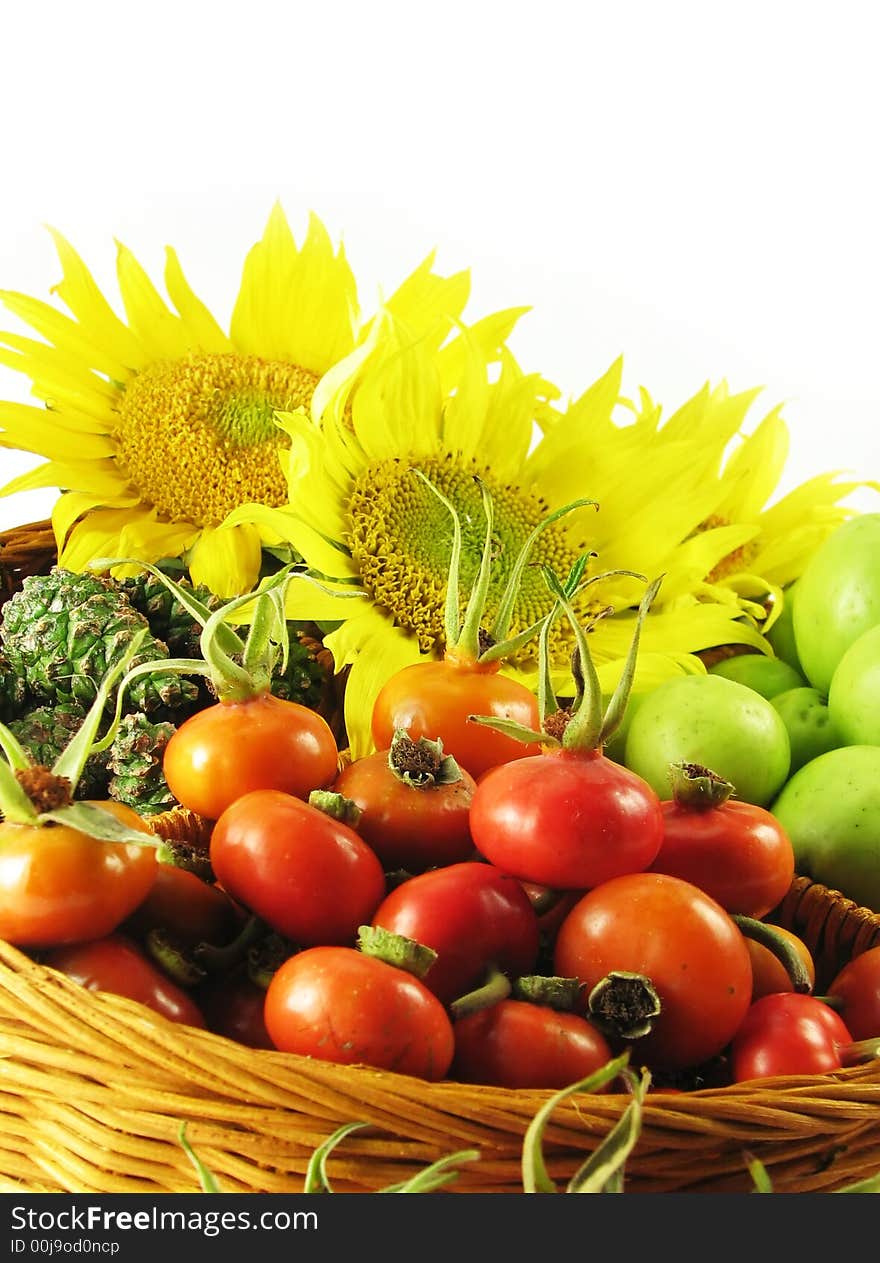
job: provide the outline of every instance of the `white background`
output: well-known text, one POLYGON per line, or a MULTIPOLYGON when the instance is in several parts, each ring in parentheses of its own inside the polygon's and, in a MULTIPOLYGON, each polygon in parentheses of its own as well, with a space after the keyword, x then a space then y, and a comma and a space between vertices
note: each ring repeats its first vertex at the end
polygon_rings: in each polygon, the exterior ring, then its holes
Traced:
MULTIPOLYGON (((793 445, 782 488, 829 468, 880 478, 878 83, 874 3, 703 3, 413 2, 241 4, 32 3, 5 7, 0 34, 0 286, 45 297, 60 274, 44 222, 71 238, 115 301, 113 237, 128 244, 158 280, 166 242, 175 244, 191 283, 226 324, 246 249, 259 236, 272 201, 280 198, 299 238, 311 207, 344 242, 367 310, 435 245, 440 270, 472 269, 471 318, 505 305, 532 305, 511 344, 525 368, 541 370, 574 397, 622 351, 628 391, 644 384, 670 412, 707 379, 741 389, 763 384, 765 410, 784 399, 793 445)), ((55 492, 0 499, 0 528, 45 517, 55 492)), ((0 448, 0 482, 38 463, 35 458, 0 448)), ((0 398, 27 400, 27 382, 0 367, 0 398)), ((867 491, 855 503, 873 510, 878 499, 867 491)), ((9 315, 0 327, 22 329, 9 315)))

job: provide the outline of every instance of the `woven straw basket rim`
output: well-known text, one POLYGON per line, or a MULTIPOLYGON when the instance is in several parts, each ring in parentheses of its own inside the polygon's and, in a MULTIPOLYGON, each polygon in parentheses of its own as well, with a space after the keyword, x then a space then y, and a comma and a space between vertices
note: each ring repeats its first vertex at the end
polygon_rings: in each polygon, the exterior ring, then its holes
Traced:
MULTIPOLYGON (((187 1124, 187 1138, 227 1192, 300 1192, 311 1152, 342 1124, 363 1120, 369 1127, 345 1138, 327 1167, 337 1191, 370 1192, 400 1180, 460 1148, 477 1148, 480 1160, 463 1165, 451 1192, 520 1192, 522 1140, 531 1118, 552 1093, 420 1080, 408 1076, 249 1048, 213 1033, 176 1024, 121 996, 90 992, 0 940, 0 1192, 152 1193, 199 1191, 196 1175, 177 1138, 181 1121, 187 1124)), ((777 1192, 830 1192, 880 1171, 880 1058, 833 1074, 775 1079, 684 1093, 650 1092, 645 1102, 641 1135, 627 1165, 627 1192, 748 1192, 753 1187, 746 1163, 754 1156, 765 1164, 777 1192)), ((816 956, 818 988, 848 959, 880 943, 880 915, 805 877, 797 877, 773 919, 802 937, 816 956)), ((546 1132, 547 1170, 561 1183, 594 1151, 627 1106, 624 1094, 579 1094, 556 1108, 546 1132)), ((0 572, 8 594, 26 573, 39 572, 51 563, 54 545, 41 524, 0 535, 0 572)), ((150 822, 163 836, 193 837, 204 825, 192 814, 176 810, 150 822)))

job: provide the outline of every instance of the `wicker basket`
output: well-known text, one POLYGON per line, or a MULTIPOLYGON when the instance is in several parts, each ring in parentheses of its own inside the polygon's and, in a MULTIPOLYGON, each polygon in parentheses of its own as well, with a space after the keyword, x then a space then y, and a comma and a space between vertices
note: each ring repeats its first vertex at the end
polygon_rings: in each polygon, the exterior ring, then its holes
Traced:
MULTIPOLYGON (((176 1025, 121 997, 91 993, 0 941, 0 1192, 162 1193, 198 1191, 193 1169, 178 1142, 179 1124, 186 1121, 188 1138, 226 1192, 300 1192, 311 1152, 343 1123, 362 1120, 371 1126, 348 1137, 328 1162, 335 1189, 352 1192, 377 1190, 462 1147, 479 1149, 481 1160, 463 1166, 452 1192, 521 1192, 521 1144, 529 1121, 552 1093, 424 1081, 373 1069, 342 1067, 278 1052, 256 1051, 205 1031, 176 1025)), ((824 1077, 790 1077, 685 1093, 650 1093, 645 1104, 641 1136, 627 1166, 627 1192, 746 1192, 753 1188, 746 1161, 759 1158, 779 1192, 829 1192, 880 1171, 880 1058, 824 1077)), ((773 919, 802 936, 815 955, 819 987, 847 960, 880 942, 880 916, 807 878, 797 877, 773 919)), ((598 1145, 627 1106, 624 1095, 579 1095, 557 1108, 546 1134, 549 1172, 564 1181, 598 1145)), ((53 557, 45 532, 38 527, 0 535, 0 568, 7 593, 28 573, 41 572, 53 557)), ((185 836, 201 827, 198 819, 175 811, 152 822, 157 831, 185 836)))

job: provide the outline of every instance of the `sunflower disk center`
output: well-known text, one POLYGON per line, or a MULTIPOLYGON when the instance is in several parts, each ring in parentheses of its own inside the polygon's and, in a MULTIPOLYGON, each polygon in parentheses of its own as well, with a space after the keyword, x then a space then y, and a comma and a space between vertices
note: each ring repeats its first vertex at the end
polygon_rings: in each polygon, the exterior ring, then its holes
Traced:
MULTIPOLYGON (((453 537, 453 521, 447 509, 413 470, 417 468, 454 505, 463 529, 460 580, 462 613, 478 571, 485 540, 486 523, 477 476, 486 484, 494 504, 492 581, 485 623, 491 625, 508 576, 527 537, 548 511, 545 503, 517 486, 500 484, 474 461, 451 455, 442 457, 385 460, 373 465, 357 478, 349 503, 350 533, 348 543, 365 587, 393 616, 397 625, 416 634, 424 653, 443 645, 443 616, 453 537)), ((564 577, 578 555, 564 534, 561 523, 553 523, 539 535, 524 574, 509 634, 514 636, 550 611, 551 599, 539 568, 542 563, 564 577)), ((567 634, 562 621, 556 623, 554 636, 563 652, 567 634)), ((524 662, 535 656, 532 644, 523 653, 524 662)))
POLYGON ((315 375, 293 364, 231 353, 190 355, 179 360, 157 361, 138 374, 124 389, 115 436, 121 465, 141 496, 171 520, 188 520, 200 526, 216 526, 238 505, 253 501, 279 507, 287 501, 286 482, 278 455, 285 438, 274 424, 274 413, 309 406, 317 380, 315 375))

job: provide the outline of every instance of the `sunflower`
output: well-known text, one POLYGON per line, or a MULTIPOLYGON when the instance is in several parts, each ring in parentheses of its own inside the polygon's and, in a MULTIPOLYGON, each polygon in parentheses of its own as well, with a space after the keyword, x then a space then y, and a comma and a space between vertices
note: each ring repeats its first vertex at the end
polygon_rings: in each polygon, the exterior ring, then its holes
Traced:
MULTIPOLYGON (((117 271, 125 321, 115 313, 70 243, 53 230, 63 275, 54 292, 72 313, 22 294, 2 292, 4 304, 39 335, 39 339, 0 332, 0 362, 27 375, 44 407, 0 401, 0 443, 48 458, 45 464, 0 488, 0 495, 46 486, 63 489, 51 513, 61 566, 80 571, 96 558, 127 557, 153 562, 172 556, 186 556, 192 578, 225 598, 252 589, 259 575, 263 546, 273 542, 271 534, 241 514, 234 530, 221 529, 231 511, 248 502, 279 506, 287 502, 287 486, 278 454, 286 436, 274 425, 275 412, 309 407, 318 380, 371 336, 372 323, 360 321, 355 281, 342 248, 335 249, 322 223, 312 215, 303 244, 298 247, 280 205, 273 207, 262 239, 249 251, 227 335, 189 286, 174 251, 169 247, 164 276, 170 307, 127 247, 118 246, 117 271)), ((430 255, 388 300, 387 306, 430 346, 442 343, 469 298, 469 274, 436 275, 430 255)), ((508 330, 519 313, 510 312, 492 330, 508 330)))
POLYGON ((691 509, 690 520, 682 521, 687 537, 679 556, 685 567, 678 580, 689 590, 708 599, 734 604, 763 631, 769 630, 781 611, 783 590, 794 582, 825 537, 857 511, 845 499, 858 489, 879 484, 843 479, 840 470, 818 474, 775 499, 790 448, 790 433, 780 405, 772 408, 749 433, 746 429, 749 412, 760 393, 759 389, 733 394, 724 382, 713 389, 707 384, 664 423, 660 408, 643 389, 638 404, 624 401, 635 417, 629 432, 647 454, 665 444, 710 439, 716 459, 713 469, 694 468, 682 504, 691 509), (692 494, 702 487, 699 500, 692 494))
MULTIPOLYGON (((496 543, 489 617, 524 541, 551 511, 588 496, 600 507, 583 506, 548 525, 537 539, 508 632, 511 638, 548 612, 552 599, 540 573, 543 564, 562 576, 584 552, 596 550, 592 574, 624 568, 643 570, 650 578, 665 571, 674 582, 670 599, 645 622, 639 664, 642 687, 675 671, 704 670, 694 652, 733 640, 761 648, 765 642, 736 608, 685 591, 686 561, 679 556, 690 525, 705 518, 714 501, 690 490, 691 465, 701 461, 708 476, 718 455, 693 440, 658 445, 649 460, 632 432, 611 422, 620 392, 620 362, 535 442, 535 417, 547 404, 546 382, 522 371, 503 347, 496 368, 489 367, 485 321, 436 349, 385 312, 382 342, 338 365, 316 389, 310 417, 304 410, 279 413, 278 423, 290 440, 285 456, 291 512, 251 505, 232 513, 229 524, 251 517, 286 537, 320 580, 296 577, 288 590, 290 617, 337 624, 324 638, 339 671, 348 668, 344 721, 355 758, 370 750, 370 715, 377 691, 396 669, 442 652, 444 603, 453 531, 450 515, 425 478, 454 506, 462 525, 461 589, 463 602, 479 564, 486 524, 476 474, 493 499, 496 543), (680 504, 686 481, 690 504, 680 504)), ((604 688, 616 682, 631 639, 642 581, 614 574, 586 589, 579 612, 593 617, 612 607, 614 616, 597 617, 590 644, 604 688)), ((554 628, 553 659, 567 674, 572 636, 560 622, 554 628)), ((530 644, 505 667, 531 683, 535 680, 535 647, 530 644)))

